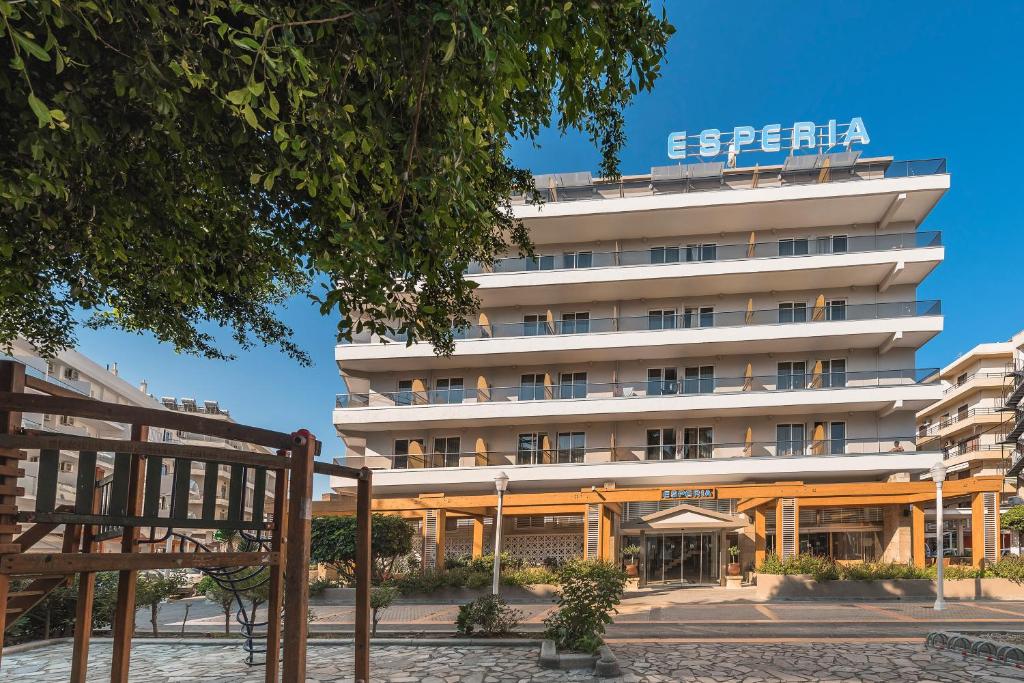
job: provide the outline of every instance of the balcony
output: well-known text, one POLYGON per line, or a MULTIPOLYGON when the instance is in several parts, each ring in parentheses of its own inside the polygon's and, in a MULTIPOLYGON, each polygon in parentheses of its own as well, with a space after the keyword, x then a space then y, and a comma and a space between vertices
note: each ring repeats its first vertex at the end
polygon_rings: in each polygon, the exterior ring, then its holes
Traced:
POLYGON ((727 378, 706 376, 672 381, 658 380, 608 383, 528 384, 512 387, 484 387, 470 390, 457 388, 428 391, 372 392, 337 395, 334 421, 343 431, 373 431, 407 428, 410 424, 453 427, 470 422, 481 424, 521 424, 577 418, 595 420, 661 419, 685 411, 693 417, 706 415, 799 414, 813 410, 858 411, 915 410, 935 400, 939 386, 935 381, 936 369, 904 369, 846 372, 823 372, 819 371, 727 378))
POLYGON ((727 244, 707 243, 687 245, 687 236, 668 236, 656 240, 682 246, 655 246, 637 251, 577 251, 543 254, 534 257, 500 259, 489 268, 477 263, 471 264, 467 275, 478 283, 477 293, 484 306, 532 305, 558 301, 566 302, 628 299, 648 296, 652 285, 658 286, 664 296, 736 294, 758 291, 749 278, 771 276, 774 291, 805 290, 809 276, 818 288, 838 288, 854 286, 890 286, 920 283, 944 258, 941 233, 932 231, 870 235, 838 235, 754 242, 755 232, 749 241, 727 244))
POLYGON ((437 358, 428 344, 404 345, 402 335, 387 336, 386 344, 368 334, 355 337, 354 343, 336 346, 336 358, 344 370, 371 372, 424 369, 462 364, 467 367, 512 365, 520 361, 523 354, 529 354, 531 362, 540 363, 568 360, 576 362, 610 360, 628 350, 631 357, 640 359, 688 356, 697 351, 704 355, 734 355, 748 351, 753 341, 763 353, 820 350, 835 348, 918 348, 942 330, 941 305, 937 300, 918 301, 831 305, 793 310, 768 309, 735 311, 699 311, 689 314, 539 321, 526 323, 476 325, 456 330, 456 349, 451 359, 437 358))
POLYGON ((1006 374, 1002 372, 976 372, 961 378, 944 389, 942 398, 919 414, 917 419, 921 421, 928 416, 934 416, 957 406, 967 400, 965 395, 984 390, 989 390, 989 395, 1001 394, 1005 384, 1006 374))
POLYGON ((989 426, 1002 424, 1010 419, 1008 415, 1004 410, 994 407, 976 407, 964 411, 960 411, 946 418, 934 423, 920 428, 918 435, 918 444, 924 444, 958 434, 977 426, 989 426))

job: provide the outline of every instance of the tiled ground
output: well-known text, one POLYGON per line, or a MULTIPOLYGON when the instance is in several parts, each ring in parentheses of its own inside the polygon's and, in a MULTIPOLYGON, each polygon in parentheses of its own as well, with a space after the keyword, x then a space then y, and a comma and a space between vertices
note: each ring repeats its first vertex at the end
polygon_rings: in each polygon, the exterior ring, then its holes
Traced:
MULTIPOLYGON (((617 643, 612 645, 624 668, 623 683, 693 681, 714 683, 837 682, 961 683, 967 681, 1006 683, 1024 679, 1024 671, 998 667, 975 660, 964 661, 947 653, 931 651, 918 644, 853 642, 839 643, 617 643)), ((548 671, 538 668, 536 647, 421 647, 375 645, 372 660, 374 680, 391 683, 523 683, 535 681, 590 681, 589 673, 548 671)), ((169 683, 183 681, 252 682, 263 680, 263 668, 245 666, 238 646, 163 644, 137 644, 133 647, 131 680, 141 683, 169 683)), ((5 656, 0 678, 5 683, 32 683, 66 680, 69 672, 70 643, 5 656)), ((310 647, 308 682, 351 682, 352 648, 347 645, 322 645, 310 647)), ((109 643, 96 642, 92 648, 88 681, 108 680, 109 643)))

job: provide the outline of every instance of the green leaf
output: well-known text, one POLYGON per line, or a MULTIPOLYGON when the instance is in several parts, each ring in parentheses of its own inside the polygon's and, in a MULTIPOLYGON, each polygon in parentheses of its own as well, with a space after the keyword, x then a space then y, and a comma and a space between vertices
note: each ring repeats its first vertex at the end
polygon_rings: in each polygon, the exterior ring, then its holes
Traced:
POLYGON ((49 108, 33 93, 28 94, 28 104, 37 117, 39 123, 39 127, 43 127, 52 123, 52 119, 49 108))
POLYGON ((241 105, 249 101, 251 96, 248 88, 242 88, 228 92, 225 96, 226 99, 233 104, 241 105))
POLYGON ((442 63, 446 63, 450 61, 453 57, 455 52, 456 46, 456 38, 454 35, 451 40, 448 44, 445 51, 442 61, 442 63))
POLYGON ((46 62, 51 61, 51 58, 44 48, 33 41, 23 34, 12 30, 11 34, 19 45, 39 60, 46 62))
POLYGON ((255 114, 253 110, 247 105, 242 108, 242 112, 245 119, 248 124, 252 127, 258 130, 263 130, 259 124, 255 114))

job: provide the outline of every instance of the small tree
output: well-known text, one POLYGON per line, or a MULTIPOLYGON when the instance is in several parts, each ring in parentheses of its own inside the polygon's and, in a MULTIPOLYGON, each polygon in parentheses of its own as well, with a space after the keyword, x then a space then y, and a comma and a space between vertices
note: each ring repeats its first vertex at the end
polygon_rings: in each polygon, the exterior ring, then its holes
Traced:
POLYGON ((151 612, 151 622, 154 637, 158 635, 158 617, 159 607, 162 602, 176 594, 185 582, 184 572, 173 571, 165 574, 157 572, 140 573, 137 578, 136 589, 136 607, 149 607, 151 612))
POLYGON ((1001 518, 1001 524, 1002 528, 1018 532, 1024 535, 1024 505, 1016 505, 1005 512, 1001 518))
MULTIPOLYGON (((311 561, 330 565, 345 583, 351 585, 355 579, 356 537, 356 517, 325 516, 312 519, 311 542, 311 561)), ((413 526, 401 517, 375 514, 372 519, 371 551, 372 555, 372 576, 374 583, 380 583, 392 575, 396 561, 412 551, 413 526)))
POLYGON ((227 589, 222 586, 210 576, 204 576, 196 586, 196 591, 204 596, 209 600, 219 605, 223 612, 225 619, 225 634, 230 634, 231 615, 236 602, 235 593, 227 589))
POLYGON ((384 611, 392 605, 394 601, 400 594, 397 588, 390 586, 375 587, 371 592, 370 601, 370 605, 372 612, 372 626, 371 635, 375 636, 379 622, 383 615, 384 611))
POLYGON ((606 625, 613 621, 611 616, 622 597, 627 579, 626 573, 611 563, 585 560, 574 560, 564 564, 558 571, 559 586, 558 597, 559 611, 544 621, 546 626, 545 637, 554 640, 558 649, 595 653, 602 644, 606 625))
POLYGON ((511 608, 505 600, 495 595, 484 595, 460 607, 456 622, 457 632, 461 635, 471 636, 475 634, 485 636, 492 636, 501 635, 511 632, 521 621, 523 614, 518 610, 511 608))

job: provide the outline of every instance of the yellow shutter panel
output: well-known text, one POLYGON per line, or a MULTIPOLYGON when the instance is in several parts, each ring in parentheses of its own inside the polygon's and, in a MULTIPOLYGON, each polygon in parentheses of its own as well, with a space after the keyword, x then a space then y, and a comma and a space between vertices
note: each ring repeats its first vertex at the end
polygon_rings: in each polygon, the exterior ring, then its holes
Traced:
POLYGON ((477 437, 475 445, 475 462, 476 466, 485 466, 489 464, 486 442, 483 438, 477 437))
POLYGON ((408 460, 408 468, 423 468, 425 465, 425 459, 423 449, 421 443, 416 440, 411 440, 409 443, 407 460, 408 460))
POLYGON ((549 372, 545 372, 544 376, 545 396, 546 399, 552 399, 554 395, 553 388, 553 380, 551 375, 549 372))
POLYGON ((756 245, 756 235, 754 231, 751 231, 749 238, 748 244, 747 257, 752 259, 755 255, 756 245))
POLYGON ((744 376, 744 380, 743 391, 751 391, 753 386, 753 375, 752 364, 748 362, 745 369, 744 376))
POLYGON ((822 388, 822 380, 823 364, 821 360, 819 360, 814 363, 810 387, 814 389, 822 388))
POLYGON ((488 317, 485 312, 481 311, 479 314, 478 323, 482 337, 492 337, 492 329, 488 317))
POLYGON ((543 434, 541 439, 542 457, 542 462, 546 464, 553 462, 550 438, 547 434, 543 434))
POLYGON ((825 425, 821 421, 815 424, 813 435, 812 450, 812 454, 817 455, 823 455, 825 452, 825 425))
POLYGON ((748 298, 747 306, 746 310, 745 319, 745 324, 751 324, 753 320, 754 316, 753 306, 753 302, 752 298, 748 298))
POLYGON ((752 454, 753 441, 753 437, 752 428, 748 426, 745 431, 744 444, 744 454, 748 456, 752 454))
POLYGON ((486 402, 490 401, 490 389, 486 377, 482 376, 478 376, 477 385, 477 402, 486 402))
POLYGON ((424 404, 428 402, 428 394, 424 379, 415 379, 412 381, 413 401, 414 404, 419 405, 424 404))
POLYGON ((821 321, 825 319, 825 300, 823 295, 819 294, 815 302, 812 319, 815 321, 821 321))

